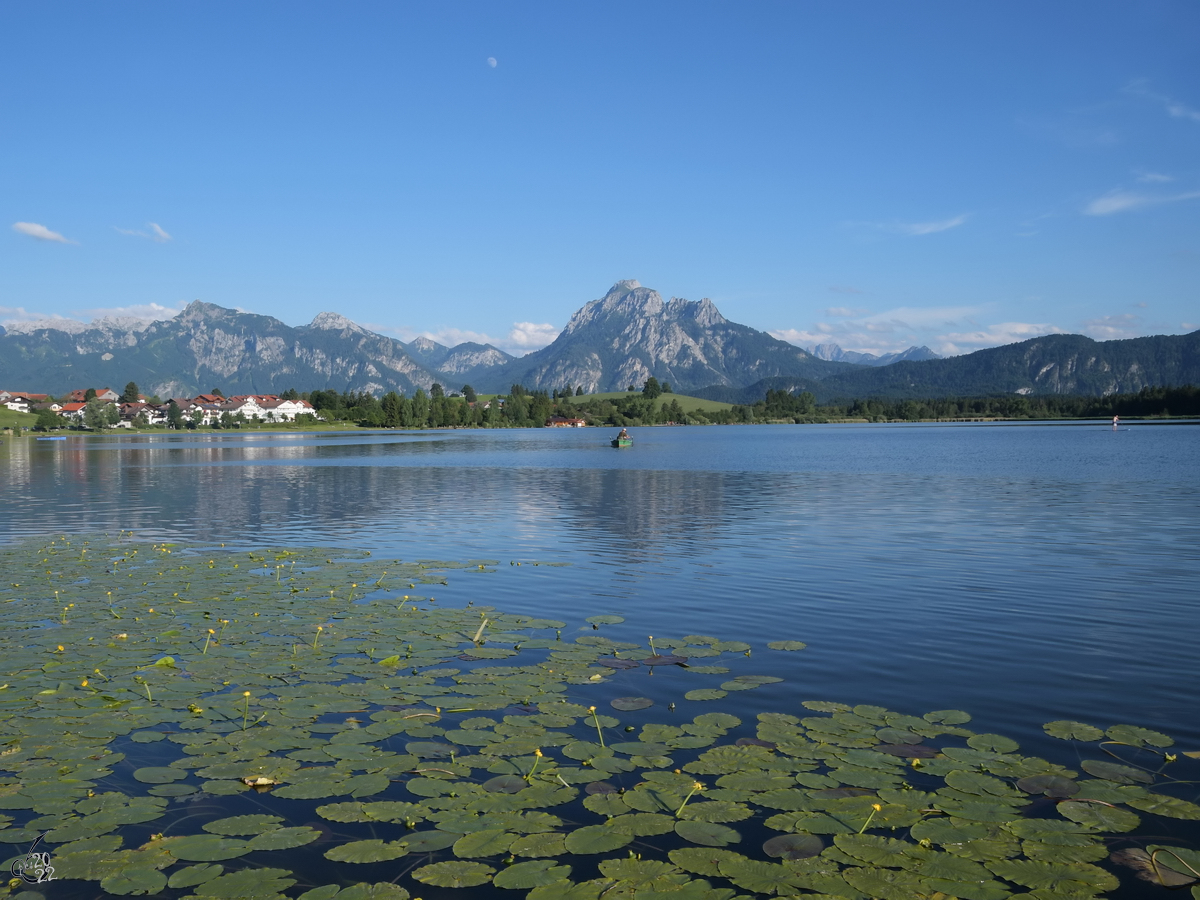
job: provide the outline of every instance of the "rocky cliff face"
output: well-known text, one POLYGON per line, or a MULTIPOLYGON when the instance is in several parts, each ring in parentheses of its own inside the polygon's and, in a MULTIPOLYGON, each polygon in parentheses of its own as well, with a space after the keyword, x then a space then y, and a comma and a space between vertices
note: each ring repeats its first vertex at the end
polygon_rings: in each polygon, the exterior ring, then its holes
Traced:
POLYGON ((15 328, 1 336, 4 351, 0 356, 0 380, 34 384, 55 394, 80 386, 137 381, 144 392, 167 396, 191 395, 220 385, 225 392, 275 393, 293 387, 303 391, 319 388, 383 393, 391 389, 411 394, 419 387, 429 390, 431 383, 509 361, 509 357, 494 348, 463 344, 448 374, 413 357, 402 342, 373 333, 337 313, 320 313, 309 326, 291 327, 274 318, 249 314, 197 301, 171 320, 156 322, 101 320, 89 325, 64 320, 15 328))
POLYGON ((686 391, 714 384, 745 384, 770 376, 804 371, 824 365, 805 351, 756 330, 728 321, 709 299, 694 302, 676 298, 664 301, 657 291, 643 287, 635 279, 618 281, 603 298, 589 302, 574 315, 552 345, 516 361, 504 373, 527 387, 546 389, 582 386, 586 392, 622 390, 632 384, 640 387, 651 376, 670 383, 676 391, 686 391))

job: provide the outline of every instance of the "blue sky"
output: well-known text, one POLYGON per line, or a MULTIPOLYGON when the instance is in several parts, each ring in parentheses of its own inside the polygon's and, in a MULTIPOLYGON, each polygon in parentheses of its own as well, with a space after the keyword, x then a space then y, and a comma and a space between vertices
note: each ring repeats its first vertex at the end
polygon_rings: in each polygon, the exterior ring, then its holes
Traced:
POLYGON ((1193 2, 531 3, 45 3, 0 5, 0 321, 121 314, 166 318, 194 298, 303 323, 329 309, 394 336, 488 340, 515 353, 546 344, 576 309, 621 278, 636 278, 668 297, 711 298, 727 317, 802 344, 824 341, 878 353, 923 343, 942 353, 959 353, 1060 330, 1104 339, 1200 329, 1200 6, 1193 2))

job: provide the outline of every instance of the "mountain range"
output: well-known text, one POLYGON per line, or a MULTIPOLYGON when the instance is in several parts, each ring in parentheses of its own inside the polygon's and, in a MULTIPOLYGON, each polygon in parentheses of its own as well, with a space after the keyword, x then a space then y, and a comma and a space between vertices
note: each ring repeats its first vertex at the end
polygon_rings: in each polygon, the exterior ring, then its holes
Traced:
POLYGON ((128 380, 159 396, 190 396, 217 387, 231 393, 277 393, 289 388, 410 393, 438 382, 451 391, 466 383, 483 393, 502 392, 519 383, 530 389, 583 388, 586 393, 627 389, 653 376, 678 392, 737 402, 754 402, 770 388, 813 391, 819 399, 877 396, 902 398, 1013 393, 1109 394, 1150 386, 1200 384, 1200 333, 1097 342, 1081 335, 1052 335, 943 360, 924 346, 877 358, 825 344, 806 350, 725 318, 710 300, 663 299, 657 292, 628 279, 579 309, 550 346, 518 358, 487 344, 465 343, 450 348, 423 337, 407 343, 371 331, 334 312, 321 313, 307 326, 289 326, 279 320, 196 301, 170 320, 151 322, 108 318, 85 324, 68 320, 12 325, 0 331, 0 387, 60 394, 78 387, 123 386, 128 380))

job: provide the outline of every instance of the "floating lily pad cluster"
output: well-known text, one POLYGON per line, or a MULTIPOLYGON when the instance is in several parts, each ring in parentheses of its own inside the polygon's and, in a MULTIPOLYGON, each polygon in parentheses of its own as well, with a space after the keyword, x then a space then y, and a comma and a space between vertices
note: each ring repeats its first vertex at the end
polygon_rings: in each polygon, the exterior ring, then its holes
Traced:
MULTIPOLYGON (((526 896, 531 900, 729 900, 736 897, 815 895, 848 899, 1093 897, 1118 889, 1118 872, 1166 887, 1188 887, 1198 876, 1195 754, 1174 750, 1166 735, 1133 726, 1053 722, 1045 731, 1072 744, 1071 767, 1022 754, 1008 737, 972 732, 967 713, 949 709, 914 717, 873 706, 797 700, 793 713, 759 712, 740 694, 781 679, 737 673, 752 646, 702 635, 648 639, 648 646, 608 638, 599 630, 622 619, 597 615, 576 639, 563 638, 564 622, 505 614, 485 604, 445 610, 417 590, 461 574, 494 572, 492 561, 402 563, 329 548, 231 553, 222 548, 75 537, 0 549, 3 656, 0 660, 0 838, 18 859, 36 839, 53 857, 57 896, 75 880, 79 896, 142 894, 183 897, 401 898, 451 889, 463 896, 526 896), (635 675, 679 671, 678 705, 667 724, 652 721, 654 701, 631 692, 635 675), (734 695, 738 716, 701 704, 734 695)), ((767 644, 782 652, 804 649, 798 640, 767 644)))

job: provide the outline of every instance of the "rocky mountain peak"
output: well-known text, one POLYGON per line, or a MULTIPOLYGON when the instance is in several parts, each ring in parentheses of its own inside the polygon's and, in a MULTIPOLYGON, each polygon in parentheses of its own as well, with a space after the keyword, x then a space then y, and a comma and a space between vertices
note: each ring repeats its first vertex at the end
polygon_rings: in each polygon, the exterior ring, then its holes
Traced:
POLYGON ((351 330, 356 331, 363 331, 362 327, 342 315, 332 312, 320 312, 312 321, 309 327, 320 330, 341 331, 351 330))

